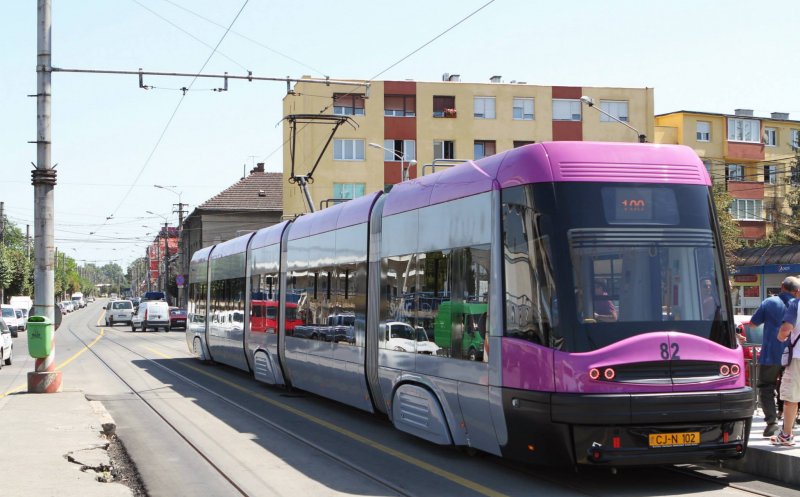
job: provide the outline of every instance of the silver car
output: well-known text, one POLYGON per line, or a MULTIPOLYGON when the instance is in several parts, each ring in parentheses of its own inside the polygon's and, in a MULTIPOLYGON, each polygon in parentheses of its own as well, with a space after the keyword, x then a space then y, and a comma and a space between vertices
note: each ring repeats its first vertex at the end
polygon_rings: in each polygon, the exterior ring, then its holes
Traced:
POLYGON ((2 318, 0 318, 0 369, 4 365, 11 365, 13 358, 13 345, 10 328, 2 318))

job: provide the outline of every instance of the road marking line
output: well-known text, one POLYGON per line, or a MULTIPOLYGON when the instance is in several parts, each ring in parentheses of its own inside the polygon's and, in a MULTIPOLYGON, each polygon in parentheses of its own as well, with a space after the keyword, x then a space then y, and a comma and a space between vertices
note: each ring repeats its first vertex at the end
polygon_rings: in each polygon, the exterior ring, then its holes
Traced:
MULTIPOLYGON (((221 378, 199 368, 181 362, 181 365, 251 396, 303 418, 309 421, 331 430, 351 439, 406 462, 428 472, 432 473, 471 490, 489 497, 507 497, 506 495, 450 472, 437 468, 389 447, 381 444, 363 436, 311 415, 261 394, 255 393, 231 381, 221 378)), ((173 359, 173 358, 154 349, 146 347, 151 352, 165 359, 173 359)))
MULTIPOLYGON (((79 356, 91 348, 104 336, 105 330, 104 328, 101 328, 100 332, 96 338, 90 343, 80 350, 74 354, 69 358, 60 364, 56 366, 55 370, 62 370, 69 364, 79 356)), ((9 395, 20 391, 27 388, 27 384, 22 384, 7 391, 3 393, 0 393, 0 399, 1 399, 9 395)))

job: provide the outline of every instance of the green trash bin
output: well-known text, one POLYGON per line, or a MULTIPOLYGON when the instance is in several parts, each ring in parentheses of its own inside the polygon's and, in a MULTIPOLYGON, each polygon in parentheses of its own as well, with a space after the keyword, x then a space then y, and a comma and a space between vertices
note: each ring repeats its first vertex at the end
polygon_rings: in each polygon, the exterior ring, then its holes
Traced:
POLYGON ((30 316, 28 320, 28 348, 30 356, 36 358, 44 358, 51 354, 54 329, 53 322, 44 316, 30 316))

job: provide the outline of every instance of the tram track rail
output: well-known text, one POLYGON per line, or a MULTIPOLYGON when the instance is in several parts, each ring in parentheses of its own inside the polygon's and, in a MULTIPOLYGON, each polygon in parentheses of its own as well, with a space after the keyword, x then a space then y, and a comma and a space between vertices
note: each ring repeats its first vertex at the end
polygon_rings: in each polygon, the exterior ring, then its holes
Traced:
MULTIPOLYGON (((110 342, 117 346, 157 367, 162 371, 194 388, 199 389, 225 403, 239 410, 273 429, 315 451, 346 468, 403 497, 423 497, 405 488, 397 485, 378 474, 339 456, 333 452, 317 445, 307 438, 300 434, 268 419, 245 406, 193 380, 185 375, 166 366, 160 362, 144 355, 118 340, 111 334, 107 333, 104 337, 106 342, 110 342)), ((132 394, 157 416, 200 457, 217 473, 235 489, 242 497, 254 497, 236 482, 204 451, 163 414, 159 410, 156 406, 138 391, 93 348, 87 347, 91 354, 99 361, 132 392, 132 394)), ((74 330, 70 322, 68 329, 73 337, 86 347, 88 343, 74 330)), ((157 344, 152 340, 145 340, 152 344, 157 344)), ((111 328, 102 326, 107 329, 111 328)))

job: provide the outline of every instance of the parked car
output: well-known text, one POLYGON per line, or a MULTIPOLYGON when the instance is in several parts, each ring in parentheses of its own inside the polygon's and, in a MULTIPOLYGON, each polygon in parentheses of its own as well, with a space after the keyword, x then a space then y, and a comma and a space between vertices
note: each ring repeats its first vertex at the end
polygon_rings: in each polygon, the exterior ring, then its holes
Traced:
POLYGON ((135 332, 138 328, 145 332, 149 328, 153 328, 156 332, 159 328, 163 328, 165 332, 170 330, 170 317, 169 308, 166 302, 157 300, 153 301, 142 301, 139 306, 136 313, 132 315, 131 322, 131 331, 135 332))
POLYGON ((742 345, 745 362, 745 377, 747 386, 751 386, 750 375, 750 364, 757 364, 763 339, 763 324, 753 327, 750 326, 750 322, 751 316, 745 315, 735 315, 734 320, 737 334, 741 335, 745 337, 744 343, 742 345))
POLYGON ((187 311, 184 309, 176 307, 169 307, 170 329, 175 329, 180 328, 185 330, 187 325, 187 311))
POLYGON ((13 358, 13 347, 12 336, 10 328, 4 320, 0 317, 0 369, 4 365, 11 365, 13 358))
POLYGON ((429 339, 425 331, 421 329, 417 329, 406 323, 394 321, 379 325, 386 341, 386 348, 398 351, 411 352, 422 354, 437 355, 441 348, 429 339))
POLYGON ((2 318, 10 329, 11 336, 15 338, 18 336, 19 327, 18 320, 16 314, 16 310, 12 306, 4 303, 1 307, 2 314, 2 318))
POLYGON ((106 310, 105 322, 107 326, 112 326, 117 322, 122 322, 131 325, 133 312, 133 306, 131 300, 116 300, 108 303, 106 310))
POLYGON ((23 312, 21 309, 15 309, 15 314, 17 319, 18 327, 18 331, 26 331, 26 321, 27 321, 23 312))

